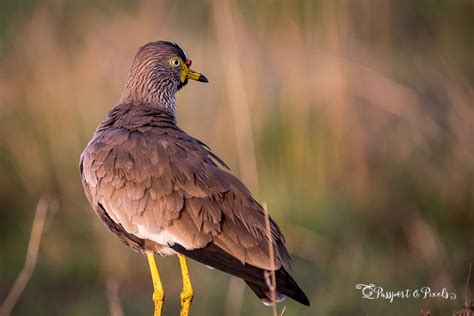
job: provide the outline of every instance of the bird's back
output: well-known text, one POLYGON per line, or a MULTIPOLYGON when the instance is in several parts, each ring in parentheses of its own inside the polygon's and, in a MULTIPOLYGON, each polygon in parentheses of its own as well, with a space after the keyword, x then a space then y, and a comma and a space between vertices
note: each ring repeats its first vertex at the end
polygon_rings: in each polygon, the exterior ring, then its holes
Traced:
POLYGON ((190 136, 177 127, 174 117, 169 112, 144 105, 119 105, 112 110, 98 127, 94 136, 81 156, 81 165, 83 184, 88 197, 100 218, 127 244, 140 251, 154 251, 165 255, 178 252, 209 265, 244 278, 259 296, 266 295, 264 291, 259 294, 259 289, 266 286, 263 277, 263 270, 277 269, 288 287, 292 289, 289 295, 298 297, 302 293, 283 267, 289 265, 290 259, 282 233, 276 223, 270 219, 271 232, 267 233, 265 226, 265 217, 263 209, 243 184, 234 176, 218 166, 224 164, 206 145, 190 136), (228 257, 235 269, 226 271, 226 265, 222 266, 224 256, 228 257), (274 261, 272 262, 269 247, 269 234, 274 248, 274 261), (257 278, 262 284, 255 283, 257 278))
MULTIPOLYGON (((245 262, 251 260, 255 264, 265 266, 269 264, 266 252, 266 236, 263 210, 242 183, 232 175, 218 166, 216 162, 223 164, 222 160, 212 153, 207 146, 187 134, 177 127, 173 116, 167 112, 144 105, 119 105, 112 110, 98 127, 94 136, 84 151, 81 161, 84 187, 90 192, 91 203, 100 205, 115 223, 121 224, 126 232, 145 239, 166 230, 181 240, 163 240, 164 236, 153 239, 161 244, 177 242, 188 249, 200 248, 212 241, 217 242, 222 241, 222 246, 245 262), (249 260, 249 252, 260 252, 257 256, 249 260), (227 234, 221 234, 225 230, 227 234)), ((276 250, 278 251, 277 266, 289 261, 282 234, 276 224, 272 220, 272 228, 276 250)))

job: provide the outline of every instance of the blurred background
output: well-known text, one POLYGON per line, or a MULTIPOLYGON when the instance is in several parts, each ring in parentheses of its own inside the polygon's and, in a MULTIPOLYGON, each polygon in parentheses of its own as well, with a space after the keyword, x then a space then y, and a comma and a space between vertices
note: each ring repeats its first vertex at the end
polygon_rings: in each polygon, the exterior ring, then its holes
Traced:
MULTIPOLYGON (((469 264, 474 262, 474 40, 474 3, 470 1, 249 1, 0 1, 0 304, 6 296, 22 268, 38 199, 46 193, 56 206, 49 208, 35 272, 11 315, 152 315, 151 284, 146 258, 124 246, 96 217, 84 196, 78 170, 79 156, 101 119, 118 102, 132 59, 139 46, 159 38, 178 42, 193 60, 193 66, 209 78, 209 85, 192 82, 178 94, 178 123, 184 130, 208 144, 255 193, 283 229, 294 260, 293 275, 311 299, 310 309, 287 299, 285 315, 419 315, 419 309, 431 310, 433 315, 449 315, 463 306, 469 264), (363 300, 355 285, 373 283, 391 290, 430 287, 457 293, 457 299, 406 299, 393 302, 363 300)), ((190 267, 196 295, 190 315, 271 315, 271 309, 264 307, 241 282, 193 262, 190 267)), ((181 283, 178 260, 174 257, 158 258, 166 292, 165 316, 178 314, 181 283)))

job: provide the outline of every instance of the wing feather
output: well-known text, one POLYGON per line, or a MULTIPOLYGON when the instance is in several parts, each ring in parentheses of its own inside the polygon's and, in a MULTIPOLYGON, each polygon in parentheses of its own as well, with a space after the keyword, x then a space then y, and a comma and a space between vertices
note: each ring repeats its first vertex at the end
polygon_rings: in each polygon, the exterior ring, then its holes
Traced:
MULTIPOLYGON (((167 116, 133 105, 120 115, 119 111, 114 109, 108 116, 114 116, 115 120, 108 118, 99 127, 94 137, 82 155, 83 182, 90 194, 91 203, 102 206, 112 220, 130 234, 159 243, 165 241, 171 246, 175 243, 189 250, 202 248, 212 243, 232 256, 243 264, 250 264, 261 269, 270 269, 271 265, 263 209, 240 180, 218 166, 214 161, 225 167, 224 162, 211 152, 207 146, 183 132, 167 116), (125 114, 132 117, 124 120, 125 114)), ((271 219, 271 234, 276 256, 274 264, 276 268, 289 264, 289 257, 283 236, 278 226, 271 219)))

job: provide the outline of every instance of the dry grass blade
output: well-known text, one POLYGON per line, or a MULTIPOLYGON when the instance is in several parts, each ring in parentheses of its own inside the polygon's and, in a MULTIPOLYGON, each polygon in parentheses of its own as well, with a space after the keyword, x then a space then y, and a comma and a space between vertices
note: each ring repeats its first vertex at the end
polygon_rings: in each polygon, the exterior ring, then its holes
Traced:
POLYGON ((463 307, 469 307, 471 306, 471 302, 469 290, 469 286, 471 278, 472 266, 472 262, 469 267, 468 275, 467 277, 465 289, 465 306, 463 307))
POLYGON ((474 307, 470 297, 469 291, 469 287, 471 276, 472 266, 472 262, 469 267, 469 270, 466 282, 465 293, 465 300, 463 309, 459 311, 452 314, 454 316, 470 316, 474 315, 474 307))
POLYGON ((113 280, 108 280, 106 284, 106 289, 110 316, 123 316, 124 314, 120 303, 119 292, 119 285, 117 281, 113 280))
POLYGON ((274 316, 278 316, 278 312, 276 302, 276 283, 275 268, 274 259, 273 240, 270 226, 270 222, 266 203, 264 201, 263 206, 265 213, 265 220, 266 232, 269 245, 270 259, 271 269, 270 273, 270 277, 265 273, 265 279, 269 288, 271 292, 272 306, 274 316))
MULTIPOLYGON (((221 65, 225 68, 228 99, 231 107, 237 150, 240 173, 242 179, 254 192, 258 192, 258 175, 251 120, 247 94, 244 83, 244 80, 238 54, 237 38, 239 31, 234 22, 234 18, 237 13, 233 11, 230 1, 218 1, 216 0, 212 2, 212 9, 214 17, 214 25, 219 41, 219 47, 222 56, 226 56, 226 62, 221 65)), ((226 304, 226 316, 240 315, 244 292, 244 284, 239 280, 233 277, 229 283, 226 304)))
POLYGON ((225 56, 225 61, 222 65, 225 71, 228 100, 231 107, 235 133, 240 173, 243 180, 250 188, 254 193, 258 188, 258 175, 251 119, 250 108, 248 100, 244 77, 238 53, 239 49, 237 42, 237 38, 240 33, 235 21, 238 21, 237 10, 232 10, 232 4, 228 1, 213 1, 212 6, 214 15, 215 27, 219 42, 219 48, 222 56, 225 56))
POLYGON ((225 315, 228 316, 237 316, 241 315, 241 309, 244 296, 244 291, 245 283, 237 277, 231 276, 228 287, 228 294, 227 292, 225 315))
POLYGON ((0 315, 5 316, 9 315, 23 292, 36 266, 37 258, 47 212, 50 202, 44 194, 37 204, 29 242, 24 266, 0 309, 0 315))

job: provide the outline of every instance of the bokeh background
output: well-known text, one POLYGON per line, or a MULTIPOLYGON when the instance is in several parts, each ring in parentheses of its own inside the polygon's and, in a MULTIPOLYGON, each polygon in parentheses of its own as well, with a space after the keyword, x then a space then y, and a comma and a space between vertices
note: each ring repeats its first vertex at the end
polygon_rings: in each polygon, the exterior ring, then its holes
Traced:
MULTIPOLYGON (((192 82, 178 94, 178 122, 183 129, 208 144, 268 206, 270 214, 281 224, 294 260, 293 274, 313 303, 309 309, 287 299, 285 315, 419 315, 419 309, 430 309, 433 315, 449 315, 463 306, 468 267, 474 260, 474 36, 474 6, 472 1, 335 1, 329 0, 307 1, 18 1, 0 1, 0 303, 4 299, 22 268, 37 202, 44 193, 56 201, 48 213, 35 272, 11 315, 151 315, 151 284, 146 259, 122 245, 96 217, 84 197, 78 170, 79 156, 100 121, 119 98, 133 57, 139 45, 158 39, 172 40, 180 44, 210 81, 208 85, 192 82), (356 283, 374 283, 388 289, 445 288, 457 294, 457 300, 361 300, 356 283)), ((191 269, 196 294, 190 315, 272 315, 241 282, 192 262, 191 269)), ((179 308, 180 274, 176 257, 158 259, 167 292, 165 315, 176 315, 179 308)))

